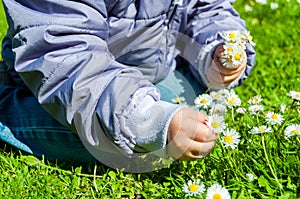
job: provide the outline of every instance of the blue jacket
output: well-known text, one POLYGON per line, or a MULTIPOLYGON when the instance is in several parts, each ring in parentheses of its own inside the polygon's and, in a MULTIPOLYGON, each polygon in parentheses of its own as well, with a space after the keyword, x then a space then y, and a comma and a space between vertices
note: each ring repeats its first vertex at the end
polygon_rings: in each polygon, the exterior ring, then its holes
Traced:
MULTIPOLYGON (((51 0, 3 0, 9 25, 8 33, 3 43, 3 57, 12 74, 16 71, 20 78, 15 74, 15 82, 26 85, 33 93, 44 108, 55 118, 78 134, 82 139, 84 143, 98 150, 121 150, 127 153, 144 152, 164 148, 166 143, 166 134, 169 122, 180 106, 162 101, 155 84, 165 78, 176 66, 175 57, 180 57, 187 60, 193 73, 204 86, 208 86, 209 82, 206 77, 207 65, 211 60, 211 54, 216 47, 223 42, 220 34, 226 30, 235 30, 246 31, 245 23, 233 8, 230 0, 200 0, 191 2, 187 0, 89 0, 73 1, 51 0)), ((255 56, 253 48, 249 45, 247 49, 247 67, 238 80, 232 83, 229 87, 235 87, 248 77, 253 67, 255 56)))

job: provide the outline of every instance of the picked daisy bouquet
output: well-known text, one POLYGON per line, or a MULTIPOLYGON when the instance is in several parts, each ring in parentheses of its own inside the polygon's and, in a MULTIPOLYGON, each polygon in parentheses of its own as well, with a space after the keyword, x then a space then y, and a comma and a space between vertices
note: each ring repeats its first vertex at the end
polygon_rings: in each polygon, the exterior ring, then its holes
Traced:
POLYGON ((249 43, 254 46, 255 46, 255 42, 254 44, 251 34, 250 36, 250 32, 242 33, 238 30, 229 30, 231 31, 226 31, 221 35, 224 40, 224 46, 223 44, 224 51, 221 57, 221 61, 226 68, 233 68, 236 66, 241 64, 246 58, 246 54, 245 50, 246 48, 246 44, 249 43))
MULTIPOLYGON (((220 135, 215 147, 209 158, 203 158, 201 165, 207 165, 206 161, 219 161, 221 166, 225 166, 227 171, 232 170, 240 169, 239 175, 233 174, 237 181, 243 180, 246 184, 256 183, 260 186, 266 186, 267 192, 271 194, 275 189, 270 188, 273 186, 281 190, 284 182, 277 177, 282 174, 277 173, 274 161, 270 157, 270 151, 276 151, 284 157, 286 157, 281 150, 285 147, 292 146, 295 154, 300 143, 299 137, 300 133, 300 108, 300 92, 296 91, 290 91, 286 96, 291 104, 281 104, 280 107, 266 107, 263 103, 263 96, 257 95, 252 97, 243 103, 240 98, 234 90, 222 89, 224 90, 214 91, 197 96, 194 101, 194 107, 198 110, 208 114, 208 119, 206 123, 210 130, 220 135), (245 161, 250 161, 253 165, 247 165, 247 172, 241 172, 245 169, 239 166, 240 162, 236 160, 236 157, 244 157, 245 161), (269 171, 269 174, 258 175, 262 168, 269 171), (269 176, 272 185, 266 184, 267 180, 263 175, 269 176), (257 156, 254 159, 245 155, 250 152, 257 156)), ((204 178, 199 172, 196 176, 192 176, 190 180, 183 185, 182 192, 188 197, 201 196, 201 198, 231 198, 229 191, 216 180, 203 184, 204 178), (205 188, 207 184, 209 186, 207 190, 205 188)), ((289 174, 290 176, 285 178, 291 179, 294 174, 289 174)), ((178 102, 184 102, 182 96, 178 102)))

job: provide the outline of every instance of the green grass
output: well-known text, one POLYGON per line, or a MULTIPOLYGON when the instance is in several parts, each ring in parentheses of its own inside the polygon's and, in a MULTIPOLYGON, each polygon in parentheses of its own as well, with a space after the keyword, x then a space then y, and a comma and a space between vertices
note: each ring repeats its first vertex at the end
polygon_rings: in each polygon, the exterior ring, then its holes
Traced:
MULTIPOLYGON (((15 150, 3 144, 0 150, 0 198, 183 198, 182 186, 190 179, 200 179, 208 187, 214 183, 218 183, 227 188, 233 198, 280 198, 293 199, 300 198, 300 162, 299 158, 300 146, 299 136, 288 138, 283 135, 283 131, 286 126, 293 123, 300 124, 299 106, 282 113, 286 119, 284 125, 276 125, 272 127, 272 133, 257 135, 249 134, 251 127, 263 123, 263 116, 242 116, 234 113, 235 123, 228 121, 229 127, 235 127, 240 133, 242 137, 238 149, 232 150, 226 149, 219 141, 215 148, 207 158, 191 162, 184 162, 176 161, 170 167, 149 173, 139 174, 130 174, 112 169, 99 164, 55 163, 28 155, 15 150), (245 176, 246 173, 252 173, 255 177, 254 182, 248 182, 245 176)), ((279 8, 272 10, 269 4, 263 5, 247 0, 238 0, 235 6, 247 23, 248 28, 253 36, 256 43, 257 60, 255 69, 249 78, 239 87, 235 89, 242 100, 242 105, 247 107, 247 100, 253 96, 262 95, 266 112, 271 111, 280 112, 280 104, 292 104, 292 99, 287 97, 287 93, 292 90, 299 91, 300 79, 300 28, 299 24, 300 10, 300 5, 294 0, 287 1, 279 0, 279 8), (253 11, 247 12, 244 8, 245 4, 253 6, 253 11)), ((4 37, 7 26, 4 19, 4 15, 0 5, 0 37, 4 37)))

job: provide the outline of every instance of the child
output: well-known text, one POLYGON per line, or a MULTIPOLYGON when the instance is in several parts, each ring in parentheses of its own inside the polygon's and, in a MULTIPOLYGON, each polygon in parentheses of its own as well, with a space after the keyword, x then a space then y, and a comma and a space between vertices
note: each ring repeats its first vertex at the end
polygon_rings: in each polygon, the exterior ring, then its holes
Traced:
POLYGON ((99 1, 87 0, 79 1, 35 0, 3 0, 9 26, 7 34, 3 41, 2 54, 4 61, 2 65, 2 83, 0 87, 0 105, 2 128, 1 139, 25 151, 39 156, 44 155, 49 159, 92 161, 96 159, 109 166, 117 168, 123 168, 133 172, 141 172, 154 169, 153 157, 165 158, 169 156, 183 160, 192 160, 204 157, 211 151, 217 136, 209 130, 205 123, 207 116, 203 113, 193 110, 190 106, 171 103, 172 98, 183 96, 190 99, 207 89, 232 88, 242 83, 249 75, 254 65, 255 53, 251 45, 246 45, 244 61, 227 68, 221 58, 224 53, 222 33, 229 30, 236 30, 247 33, 244 22, 233 8, 230 0, 195 0, 128 1, 99 1), (145 163, 141 162, 144 155, 153 154, 145 163), (148 168, 136 169, 138 165, 144 164, 148 168))

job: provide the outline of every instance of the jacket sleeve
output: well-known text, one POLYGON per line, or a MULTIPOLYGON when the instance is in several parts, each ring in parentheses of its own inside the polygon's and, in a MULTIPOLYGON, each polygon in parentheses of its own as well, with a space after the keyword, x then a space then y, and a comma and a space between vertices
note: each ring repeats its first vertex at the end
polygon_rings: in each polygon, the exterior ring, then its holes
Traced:
MULTIPOLYGON (((239 15, 232 6, 233 1, 229 0, 196 0, 194 5, 190 5, 190 9, 188 11, 188 15, 187 26, 184 33, 191 38, 184 52, 184 56, 189 57, 190 65, 190 69, 204 87, 213 87, 207 78, 207 70, 212 60, 212 56, 216 47, 224 42, 221 36, 224 31, 233 30, 238 30, 245 33, 248 32, 246 28, 245 22, 241 19, 239 15)), ((256 54, 252 45, 248 44, 246 45, 247 63, 247 67, 238 79, 230 84, 227 88, 231 88, 240 85, 250 74, 253 68, 256 54)), ((216 85, 215 88, 219 88, 216 85)))
POLYGON ((30 0, 20 0, 16 1, 4 0, 8 20, 13 31, 13 48, 15 55, 15 66, 16 70, 44 108, 55 118, 78 134, 82 140, 90 146, 106 151, 119 150, 128 153, 152 151, 164 147, 166 142, 166 128, 171 117, 177 110, 178 106, 161 101, 159 92, 152 83, 144 79, 140 71, 117 62, 109 51, 106 41, 109 33, 106 17, 107 13, 104 1, 92 1, 88 3, 84 1, 30 0), (153 110, 159 110, 160 115, 155 114, 153 110), (144 129, 137 125, 143 126, 147 121, 147 125, 144 129), (142 108, 147 104, 147 109, 142 108))

